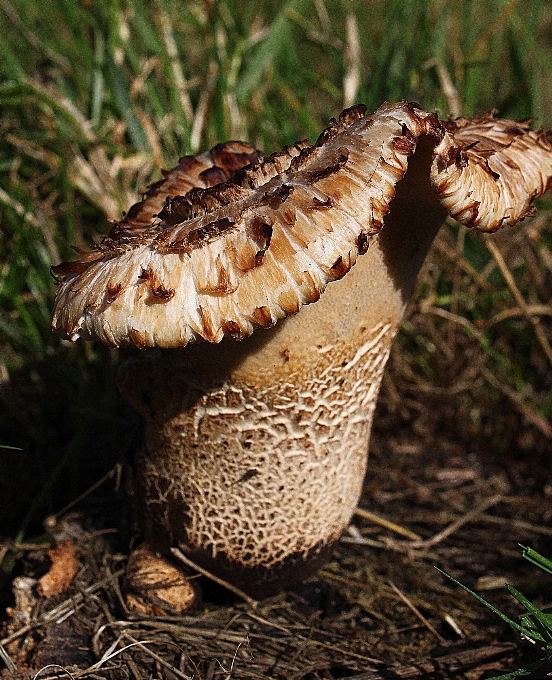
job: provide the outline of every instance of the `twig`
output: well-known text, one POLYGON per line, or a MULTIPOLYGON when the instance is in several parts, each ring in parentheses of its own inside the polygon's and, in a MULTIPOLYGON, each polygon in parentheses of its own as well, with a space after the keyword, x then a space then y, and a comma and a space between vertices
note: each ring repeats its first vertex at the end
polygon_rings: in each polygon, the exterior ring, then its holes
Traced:
MULTIPOLYGON (((510 399, 520 412, 548 438, 552 438, 552 427, 545 417, 541 415, 538 411, 527 404, 518 393, 508 387, 501 382, 489 371, 482 366, 481 373, 488 382, 510 399)), ((430 306, 426 306, 422 305, 421 309, 423 313, 430 313, 455 322, 464 327, 472 337, 474 337, 480 342, 484 335, 467 319, 451 313, 446 310, 430 306)), ((530 314, 528 305, 523 300, 523 306, 524 314, 531 322, 538 337, 543 334, 542 328, 539 322, 530 314)), ((552 350, 545 336, 541 344, 546 354, 550 351, 552 360, 552 350)), ((447 388, 447 393, 450 393, 450 388, 447 388)))
POLYGON ((243 591, 237 587, 218 577, 201 567, 184 555, 182 551, 177 548, 171 548, 171 552, 176 558, 187 566, 197 571, 204 576, 233 593, 245 601, 251 608, 256 609, 258 606, 259 602, 249 596, 243 591))
POLYGON ((141 619, 138 621, 115 621, 102 625, 94 635, 96 649, 99 649, 99 637, 105 630, 112 629, 141 626, 145 628, 154 628, 156 632, 162 631, 177 635, 183 640, 186 635, 188 640, 196 640, 199 638, 204 638, 210 640, 221 640, 230 644, 237 644, 243 638, 243 634, 226 633, 218 629, 213 629, 198 627, 197 625, 185 626, 165 621, 161 619, 141 619))
POLYGON ((401 545, 409 549, 421 549, 431 547, 441 542, 455 532, 464 525, 468 523, 494 505, 495 505, 503 500, 503 495, 497 494, 486 500, 449 525, 429 539, 420 541, 406 542, 392 542, 396 545, 401 545))
POLYGON ((442 644, 446 644, 446 641, 423 615, 419 610, 401 590, 390 580, 388 583, 392 589, 399 597, 408 607, 420 620, 427 628, 442 644))
POLYGON ((451 260, 475 281, 480 288, 485 291, 492 290, 492 286, 474 267, 443 238, 437 238, 434 243, 435 248, 438 250, 451 260))
POLYGON ((543 304, 527 304, 525 310, 519 307, 509 308, 498 313, 485 323, 487 329, 491 326, 496 324, 506 319, 521 316, 526 316, 528 314, 532 316, 552 316, 552 306, 543 304))
POLYGON ((251 619, 255 620, 262 624, 267 626, 272 627, 285 633, 288 635, 293 635, 290 629, 286 627, 270 621, 267 619, 249 612, 248 615, 251 619))
POLYGON ((427 314, 430 313, 434 315, 439 316, 447 320, 452 321, 463 327, 474 337, 480 341, 483 335, 479 329, 474 324, 464 317, 452 313, 447 310, 422 303, 420 309, 423 314, 427 314))
POLYGON ((507 524, 516 529, 517 530, 531 532, 547 536, 552 536, 552 527, 548 526, 542 526, 531 523, 525 521, 491 515, 485 515, 481 517, 481 522, 496 524, 507 524))
POLYGON ((381 660, 363 655, 347 650, 335 645, 314 639, 310 639, 302 635, 298 635, 297 637, 309 645, 314 645, 337 652, 345 656, 358 659, 367 662, 381 664, 381 660))

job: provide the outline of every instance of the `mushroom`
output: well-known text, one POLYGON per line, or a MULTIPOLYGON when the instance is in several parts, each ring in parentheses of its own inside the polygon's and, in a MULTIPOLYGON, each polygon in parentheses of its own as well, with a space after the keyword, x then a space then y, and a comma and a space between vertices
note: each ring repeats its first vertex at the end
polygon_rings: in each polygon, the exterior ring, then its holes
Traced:
POLYGON ((52 268, 59 284, 51 328, 67 339, 98 339, 112 347, 130 345, 149 350, 121 366, 119 390, 145 419, 145 444, 136 464, 136 493, 147 543, 163 553, 176 544, 191 560, 256 597, 268 595, 308 577, 324 561, 349 522, 357 504, 365 473, 371 424, 383 371, 419 270, 434 237, 448 213, 467 226, 490 232, 534 214, 531 202, 546 191, 552 179, 552 148, 544 133, 531 130, 527 124, 485 116, 442 123, 415 103, 386 103, 369 116, 362 105, 350 108, 330 123, 313 146, 303 141, 267 157, 242 143, 233 142, 196 157, 186 157, 129 212, 91 253, 79 251, 79 260, 52 268))

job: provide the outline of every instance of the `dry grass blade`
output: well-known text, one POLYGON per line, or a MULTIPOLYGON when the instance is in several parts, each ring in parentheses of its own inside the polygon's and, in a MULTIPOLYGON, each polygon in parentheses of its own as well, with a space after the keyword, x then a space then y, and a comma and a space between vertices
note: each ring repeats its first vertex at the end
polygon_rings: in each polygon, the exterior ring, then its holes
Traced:
POLYGON ((203 85, 201 93, 193 119, 190 136, 190 147, 192 152, 195 153, 199 150, 205 125, 207 120, 212 97, 216 87, 218 72, 218 64, 212 60, 209 65, 206 81, 203 85))
POLYGON ((59 671, 65 675, 73 680, 77 677, 68 671, 67 669, 60 665, 56 664, 48 664, 40 669, 33 677, 33 680, 38 680, 44 673, 56 668, 55 676, 47 676, 50 677, 54 677, 59 680, 59 671))
POLYGON ((116 219, 120 217, 121 213, 121 207, 118 201, 112 196, 110 192, 106 192, 106 174, 101 172, 94 160, 98 160, 98 154, 93 155, 88 161, 76 147, 73 153, 73 160, 71 176, 72 181, 77 188, 88 198, 90 202, 99 207, 108 219, 116 219))
POLYGON ((509 288, 523 312, 529 322, 533 327, 538 340, 551 366, 552 366, 552 348, 538 319, 530 313, 528 305, 516 284, 515 280, 504 259, 498 247, 492 240, 488 239, 485 242, 488 249, 492 255, 500 270, 509 288))
POLYGON ((463 631, 453 617, 451 617, 449 613, 445 614, 444 619, 450 626, 454 631, 460 638, 464 638, 466 637, 463 631))
POLYGON ((353 544, 360 545, 364 545, 370 547, 384 549, 388 547, 387 544, 381 541, 378 541, 362 536, 359 531, 357 535, 355 531, 355 535, 344 535, 340 538, 340 542, 353 544))
POLYGON ((10 20, 31 46, 42 54, 48 59, 59 65, 64 72, 69 72, 71 67, 69 61, 63 56, 53 50, 49 49, 46 45, 37 38, 34 31, 30 30, 26 23, 22 20, 13 4, 6 0, 2 0, 0 5, 10 20))
POLYGON ((87 497, 109 479, 113 479, 115 476, 115 488, 118 489, 120 484, 122 471, 122 467, 120 463, 118 463, 102 477, 90 487, 76 498, 74 499, 54 515, 51 515, 48 521, 55 523, 55 521, 61 517, 76 505, 87 497))
POLYGON ((487 26, 475 42, 467 55, 468 58, 473 58, 478 52, 484 48, 489 39, 500 27, 504 25, 516 7, 519 3, 519 0, 511 0, 508 4, 497 17, 494 21, 487 26))
POLYGON ((428 629, 442 644, 446 644, 446 641, 423 615, 419 610, 403 592, 391 581, 388 582, 391 588, 399 597, 420 620, 428 629))
POLYGON ((352 106, 357 100, 361 74, 360 70, 361 58, 359 34, 357 19, 354 13, 348 13, 346 20, 346 25, 347 41, 344 55, 345 67, 345 71, 343 87, 343 104, 344 108, 352 106))
POLYGON ((44 85, 35 78, 28 80, 26 83, 30 89, 42 97, 49 105, 60 109, 71 122, 76 130, 86 142, 92 144, 96 142, 97 138, 92 128, 91 123, 71 99, 63 95, 61 91, 52 84, 44 85))
POLYGON ((394 665, 383 671, 371 671, 356 675, 350 676, 350 680, 417 680, 417 679, 458 677, 457 672, 475 667, 512 653, 515 649, 515 645, 509 644, 487 646, 484 648, 454 653, 411 665, 394 665))
POLYGON ((23 206, 20 202, 16 200, 1 188, 0 189, 0 200, 3 204, 16 212, 16 214, 29 223, 32 227, 39 227, 39 222, 36 217, 23 206))
POLYGON ((457 89, 454 84, 450 75, 444 64, 440 60, 432 58, 421 66, 425 69, 435 68, 437 72, 443 93, 447 101, 448 107, 448 114, 454 119, 462 115, 464 108, 457 89))
POLYGON ((174 36, 173 29, 170 18, 164 10, 161 2, 157 3, 159 20, 161 25, 161 31, 167 53, 169 58, 175 84, 179 97, 180 103, 186 119, 189 124, 193 121, 193 110, 192 105, 188 91, 188 86, 182 70, 181 62, 174 36))
POLYGON ((17 670, 15 665, 11 658, 2 644, 0 644, 0 658, 3 662, 8 670, 14 674, 17 670))
POLYGON ((544 436, 549 439, 552 438, 552 426, 544 416, 526 403, 519 393, 513 390, 497 379, 493 373, 483 367, 482 372, 486 380, 494 387, 510 399, 523 416, 536 427, 537 427, 544 436))
POLYGON ((181 672, 171 664, 167 663, 164 659, 147 647, 150 644, 162 644, 166 645, 168 641, 158 641, 154 640, 136 641, 130 634, 126 633, 122 636, 127 639, 131 644, 135 645, 140 649, 153 658, 162 666, 178 677, 184 680, 192 680, 191 677, 181 672))
MULTIPOLYGON (((76 674, 74 678, 80 678, 88 676, 93 672, 102 668, 107 662, 133 648, 137 648, 153 658, 158 663, 169 671, 174 675, 184 680, 192 680, 191 676, 186 675, 167 662, 157 654, 147 647, 148 645, 155 644, 159 644, 159 641, 153 640, 146 640, 140 641, 135 639, 127 633, 123 633, 102 657, 99 661, 88 668, 76 674), (130 640, 128 644, 119 649, 115 648, 122 639, 130 640)), ((162 643, 167 645, 167 640, 162 643)))
POLYGON ((422 540, 420 536, 406 528, 359 507, 355 511, 356 515, 376 524, 415 541, 422 540))

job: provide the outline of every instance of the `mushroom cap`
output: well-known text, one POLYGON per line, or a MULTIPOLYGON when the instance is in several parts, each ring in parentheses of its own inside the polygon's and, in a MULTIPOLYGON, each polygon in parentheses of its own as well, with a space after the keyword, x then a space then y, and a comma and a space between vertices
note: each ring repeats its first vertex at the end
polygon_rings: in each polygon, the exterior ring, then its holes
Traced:
POLYGON ((313 146, 301 141, 267 157, 241 141, 216 146, 210 152, 186 158, 149 191, 90 253, 79 251, 79 260, 51 268, 59 283, 51 328, 67 339, 98 339, 112 347, 124 346, 177 348, 200 338, 216 344, 226 335, 238 340, 251 334, 256 327, 268 327, 305 305, 317 301, 329 282, 343 277, 367 249, 371 238, 378 233, 419 138, 427 134, 436 141, 430 178, 443 206, 455 219, 483 231, 492 231, 535 213, 530 202, 546 191, 552 179, 552 147, 543 132, 531 130, 527 123, 492 118, 492 114, 442 123, 413 103, 387 103, 367 117, 363 105, 344 110, 337 121, 333 119, 313 146))

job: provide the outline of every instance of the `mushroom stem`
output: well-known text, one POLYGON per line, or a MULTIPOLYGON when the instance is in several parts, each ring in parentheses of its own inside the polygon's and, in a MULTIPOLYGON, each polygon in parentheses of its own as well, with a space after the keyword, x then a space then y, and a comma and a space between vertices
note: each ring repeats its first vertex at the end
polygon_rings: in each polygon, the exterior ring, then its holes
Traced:
POLYGON ((348 523, 358 502, 367 461, 370 431, 383 371, 419 269, 446 213, 430 185, 430 168, 434 141, 423 137, 398 188, 384 228, 370 243, 370 248, 345 277, 329 286, 319 301, 272 328, 235 343, 227 338, 220 345, 196 344, 181 350, 158 350, 125 364, 120 375, 120 391, 145 418, 147 439, 137 467, 139 500, 144 500, 142 520, 148 539, 162 549, 178 544, 194 561, 258 598, 307 578, 326 558, 348 523))

